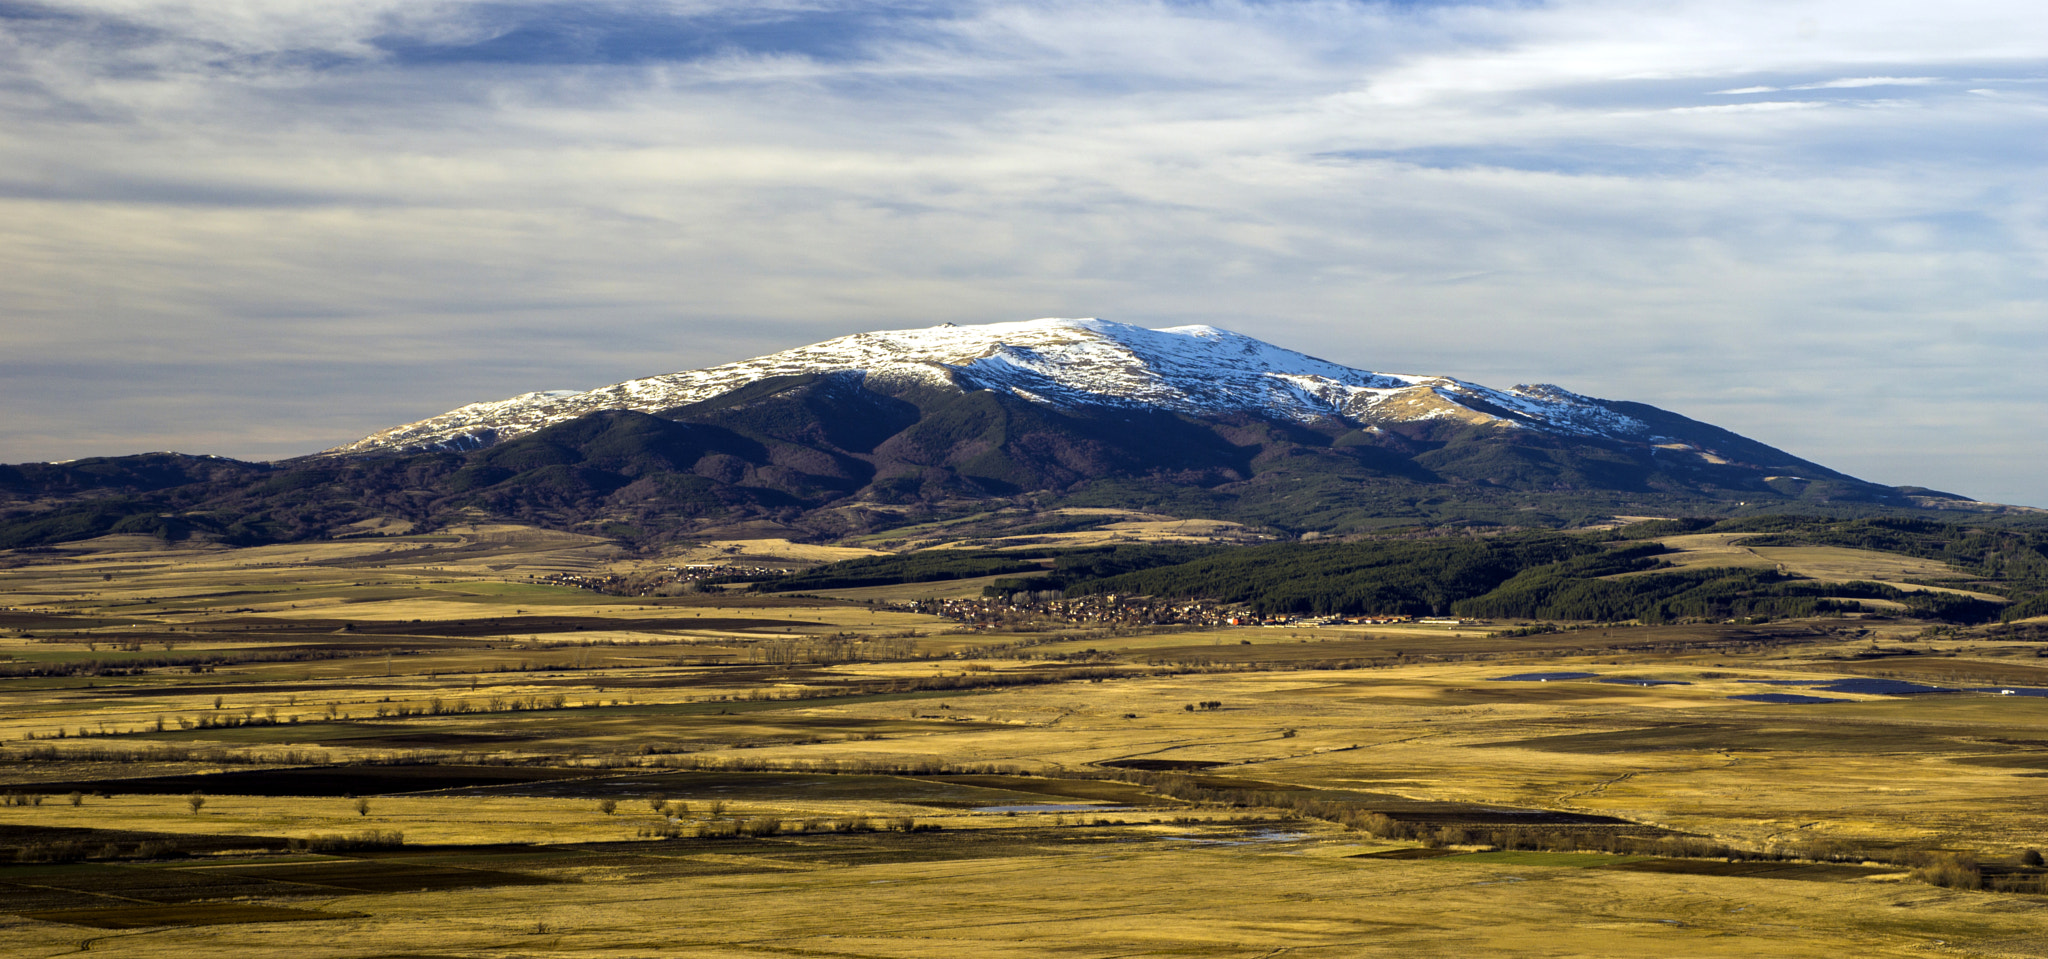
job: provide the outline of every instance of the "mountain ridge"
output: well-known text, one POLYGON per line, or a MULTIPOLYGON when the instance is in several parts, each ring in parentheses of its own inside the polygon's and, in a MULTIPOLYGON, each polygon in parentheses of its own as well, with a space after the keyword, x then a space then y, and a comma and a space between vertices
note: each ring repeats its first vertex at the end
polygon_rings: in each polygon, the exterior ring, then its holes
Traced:
POLYGON ((1623 515, 1736 516, 1768 511, 1857 515, 1984 509, 1934 491, 1869 483, 1721 428, 1645 404, 1599 399, 1544 385, 1499 390, 1450 378, 1356 370, 1212 327, 1141 328, 1098 320, 1054 320, 857 334, 736 363, 634 380, 591 391, 541 391, 462 408, 314 455, 266 464, 162 454, 0 467, 0 549, 131 531, 248 544, 347 535, 401 521, 418 530, 485 516, 650 545, 705 536, 770 535, 825 541, 990 509, 1110 508, 1243 524, 1278 534, 1365 534, 1411 527, 1573 527, 1623 515))
POLYGON ((824 373, 862 372, 877 392, 889 393, 911 388, 994 389, 1061 409, 1088 407, 1150 408, 1199 416, 1254 412, 1307 421, 1332 417, 1363 425, 1439 418, 1609 438, 1655 439, 1643 424, 1597 400, 1546 384, 1499 390, 1445 376, 1382 373, 1348 367, 1214 327, 1194 325, 1155 330, 1097 319, 1051 319, 859 333, 728 364, 630 380, 586 391, 537 391, 465 406, 323 451, 322 455, 479 448, 602 409, 625 409, 653 413, 689 405, 767 378, 824 373))

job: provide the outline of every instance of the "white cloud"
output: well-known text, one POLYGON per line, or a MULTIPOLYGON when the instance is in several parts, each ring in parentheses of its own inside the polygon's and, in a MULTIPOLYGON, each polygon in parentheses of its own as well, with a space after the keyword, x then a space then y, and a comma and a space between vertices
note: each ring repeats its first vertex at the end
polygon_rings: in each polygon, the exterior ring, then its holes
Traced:
POLYGON ((1213 322, 1358 365, 1564 386, 1672 407, 1872 478, 2048 504, 2033 467, 2048 449, 1989 424, 2048 420, 2034 381, 2048 281, 2038 99, 1974 95, 1930 78, 1969 75, 1980 90, 2003 89, 2048 70, 2048 36, 2032 6, 1968 3, 1930 19, 1919 4, 1620 3, 1402 8, 1330 1, 1295 4, 1000 4, 923 17, 820 4, 816 31, 746 32, 765 7, 733 4, 69 3, 50 8, 85 20, 0 20, 0 354, 0 400, 19 413, 0 432, 0 461, 180 445, 248 455, 310 450, 472 400, 698 366, 873 326, 1095 314, 1142 322, 1213 322), (1709 97, 1878 86, 1887 98, 1716 102, 1709 97), (121 410, 141 396, 158 417, 123 431, 121 410))
POLYGON ((1673 108, 1670 112, 1677 113, 1739 113, 1770 112, 1824 108, 1830 105, 1820 101, 1756 101, 1745 103, 1673 108))
POLYGON ((1883 86, 1922 86, 1942 82, 1940 77, 1862 77, 1836 79, 1814 83, 1796 85, 1789 88, 1795 90, 1834 89, 1850 89, 1883 86))

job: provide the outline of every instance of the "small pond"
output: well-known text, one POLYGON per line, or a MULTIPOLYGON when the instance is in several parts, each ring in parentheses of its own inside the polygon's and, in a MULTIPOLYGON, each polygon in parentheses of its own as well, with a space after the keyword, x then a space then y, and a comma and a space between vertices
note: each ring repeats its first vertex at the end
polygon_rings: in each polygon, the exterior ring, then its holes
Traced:
POLYGON ((1763 685, 1808 687, 1820 692, 1899 696, 1935 693, 1954 693, 1960 690, 1899 680, 1861 677, 1839 679, 1765 680, 1740 680, 1739 682, 1763 685))
POLYGON ((1187 836, 1177 836, 1165 837, 1170 841, 1184 842, 1196 844, 1230 846, 1292 842, 1309 838, 1307 833, 1299 832, 1289 832, 1273 829, 1264 829, 1229 838, 1222 838, 1187 836))

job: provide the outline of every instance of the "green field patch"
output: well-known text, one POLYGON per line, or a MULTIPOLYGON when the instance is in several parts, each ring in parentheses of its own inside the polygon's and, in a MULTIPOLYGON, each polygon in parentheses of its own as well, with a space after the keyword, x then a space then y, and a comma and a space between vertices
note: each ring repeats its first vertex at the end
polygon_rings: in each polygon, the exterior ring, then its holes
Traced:
POLYGON ((156 927, 314 921, 361 917, 360 913, 339 913, 240 903, 206 903, 163 906, 136 905, 106 908, 48 911, 20 914, 28 919, 102 929, 135 929, 156 927))

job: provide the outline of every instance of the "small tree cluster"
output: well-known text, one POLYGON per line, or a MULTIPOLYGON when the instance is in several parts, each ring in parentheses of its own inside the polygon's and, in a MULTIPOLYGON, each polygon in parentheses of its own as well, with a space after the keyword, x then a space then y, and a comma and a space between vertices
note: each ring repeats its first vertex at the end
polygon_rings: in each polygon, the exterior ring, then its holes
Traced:
POLYGON ((320 834, 288 840, 288 848, 296 852, 340 852, 344 851, 397 848, 403 845, 404 837, 402 832, 395 830, 377 830, 373 829, 355 833, 331 834, 320 834))
POLYGON ((1964 855, 1952 853, 1936 853, 1925 856, 1911 872, 1915 879, 1938 887, 1961 889, 1981 889, 1984 885, 1984 876, 1981 868, 1974 858, 1964 855))

